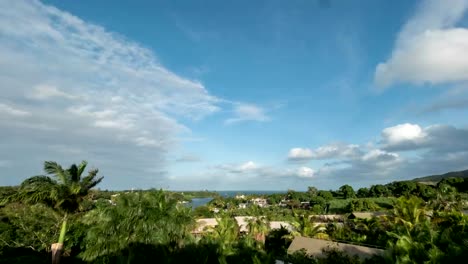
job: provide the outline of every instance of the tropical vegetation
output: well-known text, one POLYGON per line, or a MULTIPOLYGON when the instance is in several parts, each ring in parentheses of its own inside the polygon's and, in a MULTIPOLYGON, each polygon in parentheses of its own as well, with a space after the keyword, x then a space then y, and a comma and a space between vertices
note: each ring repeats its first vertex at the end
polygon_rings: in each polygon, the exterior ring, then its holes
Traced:
MULTIPOLYGON (((47 161, 44 165, 45 174, 27 179, 19 186, 0 187, 0 263, 123 263, 275 263, 278 259, 290 263, 440 263, 448 261, 460 262, 468 257, 468 217, 465 213, 468 181, 462 178, 444 178, 433 186, 410 181, 392 183, 354 190, 350 185, 344 185, 337 190, 319 190, 311 185, 306 192, 292 191, 260 196, 269 203, 267 207, 255 205, 249 196, 227 198, 212 194, 213 200, 205 206, 193 209, 183 202, 198 196, 196 192, 184 193, 159 190, 107 191, 95 189, 102 180, 97 169, 86 170, 86 161, 64 168, 55 162, 47 161), (288 254, 287 249, 292 240, 298 236, 310 237, 385 249, 384 255, 365 260, 334 250, 325 250, 323 257, 309 256, 305 251, 288 254), (215 217, 218 225, 206 228, 200 233, 194 232, 197 228, 197 218, 215 217), (280 220, 290 223, 291 228, 270 229, 270 222, 280 220), (246 230, 241 230, 236 221, 235 216, 248 216, 246 230), (341 218, 315 221, 327 213, 341 214, 341 218), (363 211, 378 213, 374 217, 360 218, 353 215, 363 211)), ((210 192, 202 191, 199 196, 206 197, 210 192)))

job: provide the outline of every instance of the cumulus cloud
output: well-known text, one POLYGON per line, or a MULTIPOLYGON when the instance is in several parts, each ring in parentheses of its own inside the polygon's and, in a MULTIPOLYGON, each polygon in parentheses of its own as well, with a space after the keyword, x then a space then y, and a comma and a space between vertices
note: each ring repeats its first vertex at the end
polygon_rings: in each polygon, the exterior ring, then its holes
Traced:
POLYGON ((230 173, 236 173, 234 174, 243 173, 249 173, 256 170, 256 169, 260 168, 259 165, 252 161, 246 161, 248 162, 237 164, 224 164, 218 165, 213 168, 214 169, 230 173))
POLYGON ((290 166, 285 167, 281 166, 263 165, 253 161, 248 161, 241 163, 229 163, 212 166, 207 167, 205 171, 188 175, 182 175, 173 179, 172 183, 181 186, 190 186, 200 188, 227 189, 234 190, 238 189, 269 190, 303 187, 311 184, 311 181, 315 180, 315 170, 309 167, 304 166, 300 167, 290 166))
POLYGON ((459 151, 468 149, 468 145, 467 141, 468 137, 468 130, 462 129, 447 125, 433 125, 422 128, 418 125, 414 124, 402 124, 396 126, 387 128, 382 131, 382 135, 381 143, 383 148, 387 150, 394 151, 414 150, 423 149, 428 149, 433 152, 448 152, 459 151))
POLYGON ((288 159, 292 161, 298 161, 309 160, 311 159, 313 155, 311 150, 307 148, 293 148, 289 151, 288 155, 288 159))
POLYGON ((245 163, 240 165, 239 168, 240 171, 247 171, 256 169, 258 167, 253 161, 249 161, 245 163))
POLYGON ((35 1, 18 0, 12 2, 0 1, 0 84, 2 95, 0 106, 0 137, 3 151, 10 153, 12 159, 27 160, 30 165, 9 170, 3 175, 21 175, 21 177, 1 178, 1 184, 16 184, 23 178, 40 173, 42 160, 53 159, 63 163, 78 162, 86 157, 111 178, 103 184, 111 184, 113 188, 129 188, 128 181, 138 187, 158 186, 164 179, 164 166, 166 154, 178 144, 178 138, 191 137, 191 131, 177 120, 181 118, 197 120, 218 111, 222 100, 210 94, 201 82, 179 76, 163 66, 152 51, 124 37, 51 6, 35 1), (146 172, 148 167, 161 167, 159 171, 146 172), (66 148, 79 151, 65 151, 66 148))
POLYGON ((315 166, 297 166, 296 162, 280 165, 261 165, 253 161, 231 164, 224 164, 212 167, 196 176, 188 177, 178 180, 177 184, 189 182, 194 186, 211 186, 215 189, 218 187, 232 189, 239 188, 246 189, 304 189, 308 186, 317 186, 321 188, 337 188, 345 183, 349 183, 357 187, 397 180, 411 179, 416 177, 458 170, 467 169, 468 149, 468 129, 445 125, 431 125, 423 128, 420 124, 404 123, 381 129, 380 138, 371 144, 359 144, 337 143, 329 144, 315 148, 293 148, 288 153, 289 160, 313 161, 315 166), (204 183, 198 183, 201 177, 204 183))
POLYGON ((300 167, 297 171, 297 176, 305 178, 310 178, 314 176, 315 172, 314 170, 308 167, 300 167))
POLYGON ((381 136, 382 138, 381 143, 388 149, 400 149, 404 148, 408 149, 415 148, 427 139, 427 134, 420 126, 415 124, 405 123, 406 124, 401 124, 391 127, 386 128, 382 131, 381 136))
POLYGON ((428 83, 435 84, 468 81, 468 59, 468 29, 455 26, 463 17, 468 7, 468 0, 458 0, 448 1, 428 0, 421 3, 417 12, 405 25, 399 34, 393 52, 387 61, 377 65, 375 73, 375 83, 381 87, 386 87, 395 83, 406 82, 417 84, 428 83))
POLYGON ((225 124, 229 125, 245 121, 255 121, 262 122, 269 121, 270 119, 263 108, 260 107, 252 104, 240 103, 235 103, 234 106, 234 117, 225 120, 225 124))
POLYGON ((327 163, 315 173, 317 177, 323 177, 337 181, 343 177, 352 177, 353 181, 366 185, 374 183, 405 179, 457 170, 467 169, 466 158, 468 154, 468 130, 464 128, 458 128, 448 125, 431 125, 424 128, 417 124, 405 123, 382 129, 381 138, 375 145, 372 144, 366 147, 360 147, 359 151, 360 155, 338 158, 335 162, 327 163), (412 151, 412 155, 403 155, 407 151, 412 151))
POLYGON ((298 166, 294 163, 279 165, 261 165, 252 161, 234 164, 222 164, 209 169, 196 176, 184 178, 182 182, 190 182, 195 186, 205 186, 237 188, 257 189, 303 189, 307 186, 317 186, 321 188, 337 188, 345 182, 350 183, 355 187, 406 179, 452 171, 467 169, 468 149, 468 129, 445 125, 431 125, 424 128, 418 124, 404 123, 382 129, 379 140, 370 144, 360 144, 334 143, 318 147, 314 149, 306 148, 294 148, 289 151, 288 156, 291 160, 314 160, 314 166, 298 166), (202 184, 197 183, 200 178, 204 179, 202 184))
POLYGON ((359 145, 352 144, 336 143, 332 143, 334 144, 324 145, 312 150, 307 148, 294 148, 289 151, 288 158, 291 161, 305 161, 314 159, 317 160, 333 159, 344 158, 353 158, 359 156, 361 153, 359 145))
POLYGON ((386 165, 393 164, 399 160, 399 156, 397 153, 393 153, 378 149, 373 149, 363 155, 361 160, 364 162, 371 162, 375 164, 384 165, 386 165))

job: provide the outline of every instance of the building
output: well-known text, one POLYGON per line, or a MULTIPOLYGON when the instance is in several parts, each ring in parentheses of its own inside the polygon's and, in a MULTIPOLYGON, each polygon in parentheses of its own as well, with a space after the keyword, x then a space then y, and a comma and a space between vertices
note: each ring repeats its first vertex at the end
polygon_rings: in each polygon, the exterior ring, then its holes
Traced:
POLYGON ((288 254, 292 254, 297 251, 305 250, 307 254, 312 256, 319 257, 324 257, 323 250, 326 249, 335 249, 341 251, 350 256, 356 255, 361 259, 369 258, 375 255, 383 255, 385 250, 375 248, 343 243, 334 242, 332 241, 312 238, 302 237, 295 237, 288 249, 288 254))
POLYGON ((322 223, 333 222, 342 222, 344 219, 344 215, 334 214, 323 214, 321 215, 311 215, 309 216, 312 222, 318 222, 322 223))
POLYGON ((263 207, 267 206, 267 200, 264 198, 254 198, 250 200, 252 201, 251 202, 255 205, 258 205, 259 207, 263 207))
POLYGON ((281 221, 270 221, 270 229, 272 230, 277 229, 281 229, 281 227, 283 227, 287 229, 289 231, 293 231, 293 227, 289 222, 281 221))
POLYGON ((348 219, 370 219, 372 218, 385 216, 387 215, 383 212, 352 212, 348 217, 348 219))
MULTIPOLYGON (((215 218, 201 218, 203 219, 198 219, 196 220, 197 224, 195 229, 191 232, 194 234, 200 234, 204 232, 208 228, 217 226, 217 219, 215 218)), ((255 218, 251 216, 237 216, 233 218, 236 220, 237 224, 239 227, 239 231, 242 232, 247 233, 248 231, 248 226, 249 220, 255 218)), ((280 229, 281 227, 282 226, 290 231, 294 230, 293 229, 292 225, 290 223, 283 221, 271 221, 270 223, 269 221, 270 229, 280 229)))
POLYGON ((197 223, 195 229, 191 232, 194 234, 200 234, 204 232, 205 232, 206 228, 218 226, 216 225, 218 224, 216 218, 204 218, 202 219, 197 219, 196 221, 197 223))

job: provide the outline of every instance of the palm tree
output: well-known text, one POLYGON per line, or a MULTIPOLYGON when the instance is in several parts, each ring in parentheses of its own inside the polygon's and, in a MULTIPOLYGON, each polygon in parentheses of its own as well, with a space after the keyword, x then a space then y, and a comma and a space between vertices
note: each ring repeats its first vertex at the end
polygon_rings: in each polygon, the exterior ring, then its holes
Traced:
POLYGON ((233 248, 234 243, 236 242, 240 234, 240 230, 238 225, 235 219, 231 216, 223 213, 218 217, 216 217, 217 223, 216 227, 210 227, 205 234, 205 236, 209 241, 213 242, 218 243, 220 247, 219 249, 222 256, 230 255, 234 253, 233 248))
POLYGON ((81 177, 87 166, 87 161, 82 161, 79 165, 73 164, 67 169, 63 169, 58 163, 51 161, 44 162, 44 171, 49 175, 44 175, 34 176, 23 181, 17 193, 10 198, 22 202, 35 204, 42 203, 56 211, 63 216, 60 234, 58 242, 52 245, 52 263, 59 263, 65 237, 68 219, 70 215, 74 214, 82 209, 82 202, 90 190, 102 181, 103 177, 97 177, 98 169, 91 169, 87 176, 81 177))
POLYGON ((291 233, 295 238, 295 236, 314 237, 325 239, 327 239, 328 235, 324 232, 326 227, 322 224, 313 223, 308 215, 298 215, 295 211, 294 214, 294 221, 291 223, 294 228, 293 232, 291 233))
POLYGON ((264 244, 265 240, 265 237, 269 230, 269 222, 267 218, 262 216, 257 216, 251 218, 247 220, 248 222, 248 232, 255 240, 264 244))
POLYGON ((191 242, 192 238, 190 234, 194 227, 194 220, 190 214, 190 208, 178 205, 178 201, 160 189, 159 191, 137 191, 132 193, 122 194, 115 198, 115 205, 107 205, 100 206, 86 214, 83 218, 83 222, 90 227, 85 238, 86 250, 81 253, 81 256, 85 261, 94 262, 99 258, 108 255, 116 256, 120 261, 128 263, 133 263, 134 259, 143 248, 135 247, 135 245, 163 245, 170 250, 176 250, 191 242), (121 253, 127 250, 126 254, 121 253))

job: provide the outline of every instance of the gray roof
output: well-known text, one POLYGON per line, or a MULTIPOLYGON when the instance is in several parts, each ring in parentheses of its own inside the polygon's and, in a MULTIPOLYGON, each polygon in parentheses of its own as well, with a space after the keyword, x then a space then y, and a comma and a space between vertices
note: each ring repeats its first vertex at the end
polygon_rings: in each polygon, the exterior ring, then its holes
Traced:
POLYGON ((333 249, 337 249, 351 256, 357 255, 360 259, 368 258, 374 255, 382 255, 384 252, 384 250, 380 249, 350 244, 342 243, 326 240, 312 238, 302 237, 295 237, 288 249, 288 253, 291 254, 304 248, 308 255, 319 257, 323 257, 323 250, 328 248, 333 249))
POLYGON ((350 216, 354 215, 354 217, 362 219, 370 219, 376 217, 383 216, 387 215, 383 212, 353 212, 350 216))
MULTIPOLYGON (((217 219, 215 218, 201 218, 203 219, 198 219, 196 220, 197 224, 195 229, 191 232, 196 233, 202 233, 209 227, 213 227, 217 226, 217 219)), ((238 216, 234 217, 240 229, 240 232, 248 232, 248 221, 253 218, 255 217, 249 216, 238 216)), ((293 228, 292 226, 289 222, 281 221, 271 221, 269 222, 270 226, 270 229, 278 229, 282 226, 289 230, 290 232, 293 228)))

